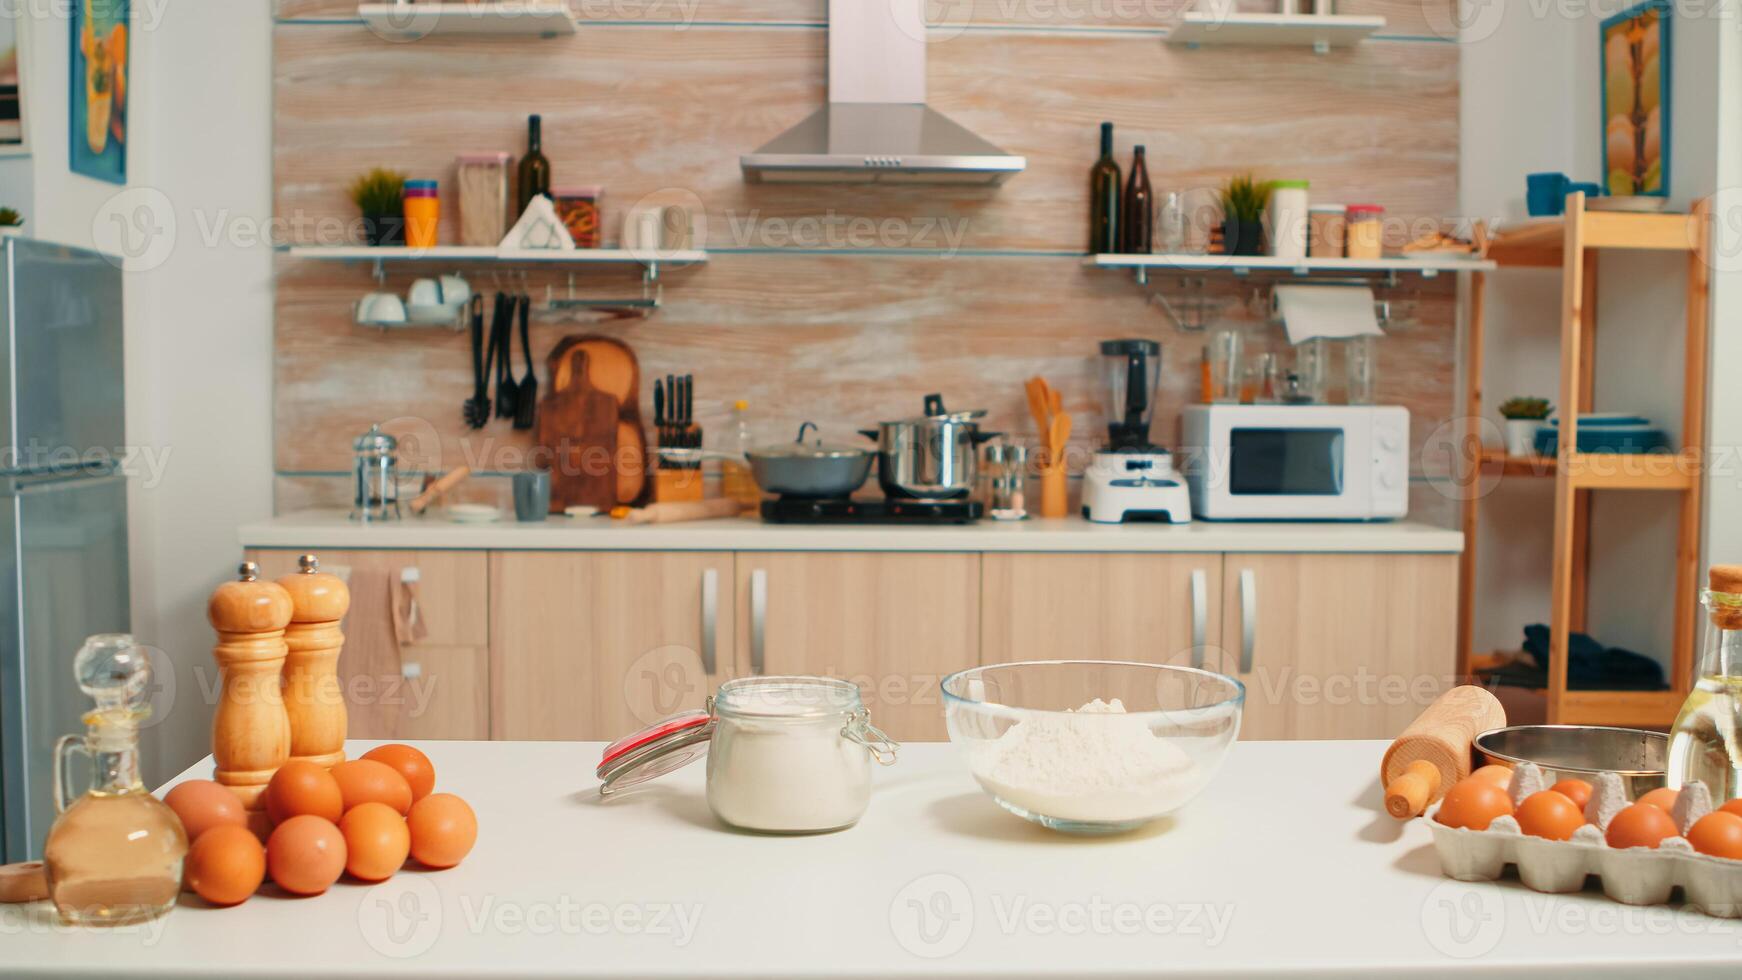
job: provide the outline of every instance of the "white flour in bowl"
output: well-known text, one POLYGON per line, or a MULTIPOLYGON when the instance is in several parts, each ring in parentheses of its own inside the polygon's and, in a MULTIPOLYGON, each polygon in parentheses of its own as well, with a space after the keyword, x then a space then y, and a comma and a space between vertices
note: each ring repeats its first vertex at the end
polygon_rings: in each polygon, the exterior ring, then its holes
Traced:
POLYGON ((1121 700, 1104 701, 1098 698, 1071 713, 1027 716, 994 739, 975 746, 969 753, 971 769, 984 788, 1005 801, 1036 814, 1085 822, 1122 822, 1155 817, 1175 809, 1191 797, 1198 787, 1199 768, 1184 751, 1153 733, 1142 716, 1128 716, 1121 700))

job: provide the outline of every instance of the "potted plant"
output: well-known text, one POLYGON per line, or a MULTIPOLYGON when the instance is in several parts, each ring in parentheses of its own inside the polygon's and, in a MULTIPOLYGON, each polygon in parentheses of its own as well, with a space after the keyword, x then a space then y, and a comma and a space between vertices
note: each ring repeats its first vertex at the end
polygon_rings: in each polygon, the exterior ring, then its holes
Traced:
POLYGON ((17 234, 24 224, 24 219, 18 211, 9 207, 0 207, 0 236, 17 234))
POLYGON ((1249 173, 1231 178, 1220 193, 1223 212, 1223 234, 1225 251, 1230 255, 1255 256, 1264 254, 1262 220, 1267 208, 1271 191, 1271 183, 1256 181, 1249 173))
POLYGON ((1551 411, 1551 405, 1546 399, 1530 397, 1513 397, 1500 405, 1499 411, 1506 421, 1505 442, 1508 455, 1518 457, 1536 455, 1535 440, 1536 434, 1551 411))
POLYGON ((366 242, 372 246, 402 245, 404 241, 403 195, 406 174, 381 168, 375 168, 355 180, 349 188, 350 198, 362 213, 366 242))

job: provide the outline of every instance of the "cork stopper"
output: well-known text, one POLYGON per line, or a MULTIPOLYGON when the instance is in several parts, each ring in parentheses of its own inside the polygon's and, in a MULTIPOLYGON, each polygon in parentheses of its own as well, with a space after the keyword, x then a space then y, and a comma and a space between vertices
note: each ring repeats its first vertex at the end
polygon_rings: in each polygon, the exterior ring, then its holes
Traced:
POLYGON ((278 582, 291 597, 293 605, 292 623, 335 622, 342 619, 348 610, 350 599, 348 587, 343 579, 329 573, 320 572, 318 558, 310 553, 299 557, 299 572, 281 577, 278 582))
POLYGON ((1714 595, 1710 598, 1709 605, 1713 622, 1721 629, 1732 630, 1742 629, 1742 565, 1713 565, 1709 571, 1709 589, 1714 595))
POLYGON ((257 564, 246 562, 239 567, 238 580, 221 584, 212 593, 208 603, 208 620, 214 628, 221 632, 247 633, 281 631, 289 624, 293 609, 291 597, 281 585, 259 581, 257 564))

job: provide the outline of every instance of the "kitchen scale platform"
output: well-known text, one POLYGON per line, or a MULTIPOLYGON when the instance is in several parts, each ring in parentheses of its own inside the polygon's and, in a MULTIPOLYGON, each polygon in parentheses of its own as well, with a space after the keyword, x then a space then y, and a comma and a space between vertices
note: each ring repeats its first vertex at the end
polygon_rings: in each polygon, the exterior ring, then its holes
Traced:
POLYGON ((983 517, 984 509, 980 502, 962 499, 930 500, 887 498, 878 500, 777 498, 764 501, 761 508, 762 520, 773 523, 808 524, 970 524, 983 517))

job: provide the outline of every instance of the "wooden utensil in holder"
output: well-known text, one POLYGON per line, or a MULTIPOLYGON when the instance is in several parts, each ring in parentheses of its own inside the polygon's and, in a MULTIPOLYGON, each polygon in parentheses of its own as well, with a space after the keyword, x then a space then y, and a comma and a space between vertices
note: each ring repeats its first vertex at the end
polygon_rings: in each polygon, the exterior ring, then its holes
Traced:
POLYGON ((306 554, 299 557, 299 572, 279 578, 278 582, 292 598, 292 618, 284 633, 287 652, 283 676, 283 693, 290 730, 290 757, 330 768, 345 760, 344 745, 347 733, 347 710, 337 669, 344 638, 339 625, 350 605, 349 587, 338 576, 320 572, 317 556, 306 554))
POLYGON ((1385 790, 1386 811, 1400 820, 1421 814, 1450 787, 1470 774, 1473 766, 1472 745, 1477 735, 1507 725, 1504 708, 1494 695, 1482 687, 1464 685, 1444 692, 1420 714, 1389 747, 1381 761, 1380 780, 1385 790))
POLYGON ((280 584, 258 580, 258 568, 252 561, 241 564, 238 581, 226 582, 213 591, 208 603, 208 620, 219 635, 213 654, 221 673, 221 689, 213 723, 212 747, 216 781, 231 788, 250 810, 262 809, 261 795, 276 770, 290 757, 290 725, 281 694, 282 673, 288 652, 284 634, 293 614, 293 598, 280 584))

